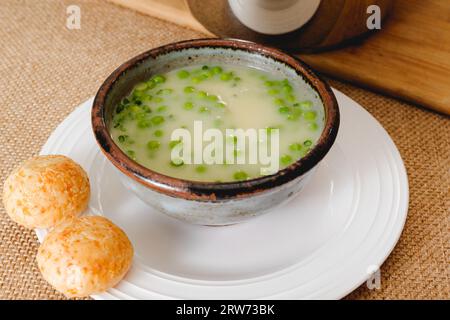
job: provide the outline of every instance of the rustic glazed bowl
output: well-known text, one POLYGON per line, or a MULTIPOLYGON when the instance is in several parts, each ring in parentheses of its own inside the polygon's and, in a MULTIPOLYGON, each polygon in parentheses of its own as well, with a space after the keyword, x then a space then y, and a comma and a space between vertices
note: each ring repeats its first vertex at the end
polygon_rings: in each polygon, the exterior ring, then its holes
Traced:
POLYGON ((209 225, 224 225, 237 223, 259 215, 293 197, 302 189, 317 165, 327 153, 335 141, 339 124, 339 111, 335 97, 329 86, 317 76, 303 63, 296 58, 273 48, 246 41, 226 39, 196 39, 166 45, 143 53, 123 64, 112 73, 101 86, 95 98, 92 110, 92 125, 95 137, 102 151, 119 172, 124 185, 146 203, 160 211, 180 220, 196 224, 209 225), (127 95, 137 83, 146 80, 156 73, 163 73, 173 69, 192 64, 213 64, 215 63, 240 65, 254 67, 271 72, 281 73, 289 79, 301 78, 313 88, 323 102, 325 118, 324 129, 317 143, 306 156, 275 174, 241 182, 210 183, 183 180, 158 173, 137 163, 130 158, 114 143, 108 130, 114 109, 121 99, 127 95))

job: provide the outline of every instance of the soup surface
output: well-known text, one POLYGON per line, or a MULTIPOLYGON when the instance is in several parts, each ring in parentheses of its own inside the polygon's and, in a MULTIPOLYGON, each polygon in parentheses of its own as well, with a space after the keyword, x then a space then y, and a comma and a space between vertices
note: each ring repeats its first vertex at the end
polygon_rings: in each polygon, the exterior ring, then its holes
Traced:
MULTIPOLYGON (((276 171, 285 167, 302 157, 313 147, 323 130, 324 116, 323 105, 316 92, 302 80, 293 81, 276 74, 272 74, 253 68, 229 65, 215 65, 213 66, 194 66, 173 70, 165 74, 155 75, 147 81, 137 84, 132 91, 115 109, 110 126, 110 132, 113 139, 124 152, 138 163, 157 172, 170 176, 194 181, 223 182, 250 179, 275 172, 267 170, 268 165, 261 162, 249 163, 250 145, 249 139, 245 146, 237 141, 237 136, 229 133, 228 129, 254 129, 267 135, 257 135, 257 146, 267 145, 268 151, 273 161, 279 164, 276 171), (183 152, 190 146, 184 139, 173 139, 172 134, 175 129, 185 129, 192 134, 192 141, 189 149, 193 155, 200 147, 204 149, 211 141, 204 141, 194 146, 194 139, 201 139, 193 128, 201 122, 203 133, 213 128, 223 133, 222 146, 232 148, 236 162, 225 157, 226 151, 218 157, 223 158, 223 163, 190 163, 173 157, 173 148, 179 148, 183 152), (247 156, 245 163, 237 163, 237 157, 247 156), (279 150, 271 149, 275 142, 279 150)), ((217 150, 211 153, 217 155, 217 150)))

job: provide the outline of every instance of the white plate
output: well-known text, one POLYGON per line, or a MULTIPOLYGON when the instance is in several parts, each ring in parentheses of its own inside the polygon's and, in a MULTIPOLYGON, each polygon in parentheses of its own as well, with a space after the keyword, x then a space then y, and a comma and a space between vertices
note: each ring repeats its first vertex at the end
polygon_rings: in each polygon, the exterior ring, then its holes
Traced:
MULTIPOLYGON (((223 227, 208 227, 185 224, 152 210, 120 184, 115 169, 99 151, 91 130, 90 111, 93 99, 86 101, 58 126, 42 149, 40 154, 65 154, 81 164, 90 176, 92 192, 88 213, 107 216, 126 231, 134 245, 136 253, 131 271, 116 287, 93 297, 100 299, 147 299, 170 298, 205 299, 335 299, 343 297, 364 282, 370 275, 370 268, 381 265, 395 245, 402 231, 408 209, 408 183, 405 169, 398 151, 387 133, 373 117, 354 101, 335 90, 341 112, 341 125, 336 143, 323 161, 309 183, 297 198, 270 213, 241 224, 223 227)), ((41 242, 47 230, 36 230, 41 242)))

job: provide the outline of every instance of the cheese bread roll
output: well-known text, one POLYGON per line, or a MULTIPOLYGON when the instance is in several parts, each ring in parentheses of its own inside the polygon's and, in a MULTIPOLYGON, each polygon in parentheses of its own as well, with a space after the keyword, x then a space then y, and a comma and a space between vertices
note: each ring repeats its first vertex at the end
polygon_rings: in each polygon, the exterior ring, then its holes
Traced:
POLYGON ((133 254, 133 247, 125 233, 118 227, 106 218, 97 216, 83 216, 72 221, 63 223, 54 228, 46 237, 38 251, 37 258, 38 266, 45 280, 49 282, 55 289, 69 297, 84 297, 96 293, 100 293, 117 284, 124 276, 131 266, 133 254))
POLYGON ((26 161, 12 172, 5 182, 3 192, 3 201, 6 211, 12 220, 28 228, 47 228, 52 227, 61 222, 77 216, 86 209, 90 195, 89 179, 82 167, 68 157, 60 155, 46 155, 32 158, 26 161))

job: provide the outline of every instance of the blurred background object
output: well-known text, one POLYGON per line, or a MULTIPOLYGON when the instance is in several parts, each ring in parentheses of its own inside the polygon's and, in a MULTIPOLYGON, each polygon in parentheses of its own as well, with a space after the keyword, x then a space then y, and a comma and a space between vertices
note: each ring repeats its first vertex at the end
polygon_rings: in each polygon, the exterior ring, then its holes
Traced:
POLYGON ((380 10, 380 20, 384 19, 390 8, 391 0, 292 0, 288 0, 291 4, 278 0, 186 0, 192 14, 207 30, 218 36, 244 39, 275 46, 293 51, 312 52, 332 48, 371 31, 367 27, 367 8, 371 5, 377 5, 380 10), (276 4, 280 7, 263 8, 269 4, 276 4), (247 21, 256 28, 252 29, 247 26, 247 21), (254 29, 267 30, 262 34, 254 29), (292 28, 297 22, 297 28, 292 28))
POLYGON ((317 70, 333 77, 386 94, 400 98, 426 108, 450 115, 450 1, 434 0, 423 1, 419 0, 370 0, 321 0, 312 18, 298 30, 278 35, 268 35, 257 32, 245 26, 234 14, 227 0, 108 0, 108 1, 202 32, 207 36, 231 37, 245 39, 273 45, 299 54, 301 58, 317 70), (372 13, 367 13, 367 7, 374 4, 380 7, 381 29, 376 32, 369 32, 365 23, 372 13))

